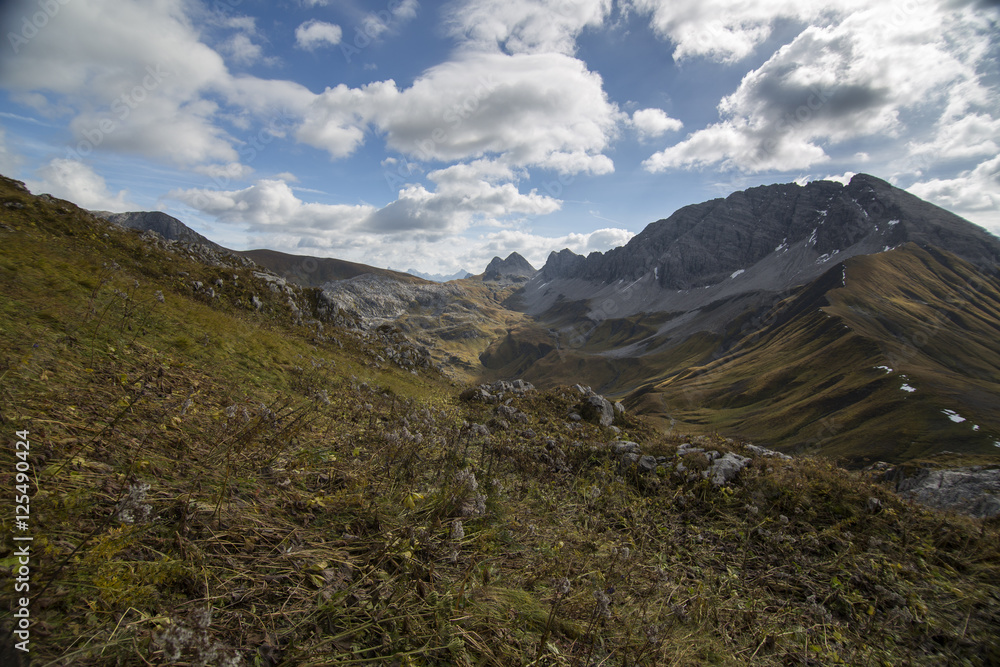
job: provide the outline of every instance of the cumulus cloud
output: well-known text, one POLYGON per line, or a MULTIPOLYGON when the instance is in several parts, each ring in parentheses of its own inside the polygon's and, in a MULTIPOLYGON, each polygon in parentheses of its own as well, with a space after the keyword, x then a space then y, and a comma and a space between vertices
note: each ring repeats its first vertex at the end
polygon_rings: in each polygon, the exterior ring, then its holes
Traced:
POLYGON ((981 92, 977 67, 989 50, 989 27, 969 12, 926 3, 912 6, 910 13, 900 17, 891 5, 878 5, 855 12, 827 26, 809 26, 762 65, 745 76, 736 91, 722 100, 718 106, 722 120, 695 132, 682 141, 651 156, 643 165, 650 172, 713 166, 750 172, 804 169, 830 160, 828 147, 865 136, 898 136, 909 130, 902 116, 909 111, 954 108, 968 109, 973 95, 981 92))
POLYGON ((365 223, 369 230, 380 232, 393 232, 419 229, 424 232, 458 233, 473 225, 499 225, 513 216, 534 216, 552 213, 561 207, 561 202, 548 196, 540 195, 535 189, 523 195, 513 182, 517 178, 510 168, 495 162, 480 160, 467 164, 459 164, 429 173, 428 177, 436 186, 433 192, 420 185, 411 185, 400 191, 397 200, 378 211, 365 223))
POLYGON ((229 55, 236 64, 249 65, 259 61, 262 56, 262 47, 254 43, 249 35, 243 33, 239 33, 226 40, 220 47, 221 50, 229 55))
POLYGON ((679 61, 689 58, 700 57, 731 64, 748 56, 771 35, 776 22, 784 19, 802 22, 814 22, 825 16, 835 16, 854 11, 867 4, 860 0, 842 0, 834 5, 816 0, 633 0, 631 4, 638 12, 650 14, 652 29, 674 45, 673 58, 679 61))
POLYGON ((453 36, 482 48, 496 48, 511 54, 542 53, 573 54, 576 49, 576 38, 585 28, 601 26, 611 9, 611 0, 489 0, 475 0, 464 4, 454 3, 446 19, 449 31, 453 36))
POLYGON ((501 154, 513 165, 546 167, 565 173, 588 172, 598 174, 613 172, 613 163, 603 153, 615 135, 622 115, 605 94, 601 78, 576 59, 556 53, 513 55, 494 53, 465 53, 459 58, 428 69, 409 88, 400 90, 392 80, 351 89, 343 85, 327 89, 310 107, 297 136, 300 141, 327 150, 334 158, 349 155, 362 144, 369 123, 383 133, 388 147, 422 161, 434 160, 451 161, 501 154))
POLYGON ((114 195, 110 192, 104 179, 89 166, 81 162, 64 158, 56 158, 34 172, 38 178, 26 181, 27 187, 36 194, 45 192, 62 199, 70 201, 83 208, 93 210, 105 210, 116 212, 135 210, 136 206, 127 200, 127 191, 123 190, 114 195))
POLYGON ((153 3, 123 2, 115 0, 76 0, 60 5, 60 14, 21 49, 16 58, 0 62, 5 86, 13 95, 32 96, 39 111, 71 115, 73 157, 86 158, 92 150, 121 151, 162 160, 184 167, 237 160, 236 141, 220 124, 235 108, 238 114, 249 114, 265 122, 279 109, 303 107, 312 94, 303 86, 290 81, 272 81, 229 73, 220 51, 246 63, 262 57, 248 35, 255 31, 253 18, 231 16, 219 26, 242 31, 215 50, 203 43, 191 16, 199 8, 182 0, 164 0, 153 3))
POLYGON ((342 29, 337 25, 313 19, 303 23, 297 27, 295 31, 296 43, 299 48, 312 51, 322 46, 334 46, 340 43, 342 38, 342 29))
POLYGON ((501 226, 514 219, 551 213, 559 209, 562 202, 534 191, 521 193, 513 182, 517 177, 509 167, 486 161, 455 165, 428 174, 434 190, 419 184, 410 184, 401 189, 396 200, 381 208, 368 205, 334 205, 304 202, 283 180, 262 179, 242 190, 220 190, 204 188, 171 191, 169 196, 221 221, 246 225, 252 231, 277 231, 318 239, 333 233, 366 233, 378 235, 415 234, 428 238, 460 233, 474 225, 501 226))
POLYGON ((374 39, 391 30, 400 26, 416 17, 419 4, 416 0, 402 0, 393 7, 391 2, 389 8, 365 14, 357 29, 369 38, 374 39))
POLYGON ((663 110, 655 108, 648 108, 635 111, 631 118, 631 124, 638 131, 641 138, 657 137, 669 132, 679 131, 683 127, 683 123, 679 120, 668 116, 663 110))
POLYGON ((1000 155, 979 164, 973 169, 960 173, 957 177, 949 179, 934 179, 915 183, 906 189, 910 192, 987 228, 1000 236, 1000 155))

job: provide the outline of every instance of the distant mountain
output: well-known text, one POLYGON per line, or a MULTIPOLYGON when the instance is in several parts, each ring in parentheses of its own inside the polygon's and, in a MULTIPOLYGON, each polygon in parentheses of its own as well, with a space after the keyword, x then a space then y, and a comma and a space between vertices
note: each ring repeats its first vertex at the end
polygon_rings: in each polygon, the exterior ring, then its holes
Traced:
POLYGON ((526 286, 525 303, 528 312, 542 313, 560 296, 564 299, 614 297, 617 315, 653 310, 686 310, 704 302, 762 290, 778 292, 819 277, 833 263, 853 256, 883 252, 909 241, 943 248, 980 267, 995 267, 1000 261, 1000 239, 963 219, 870 175, 857 174, 848 185, 827 181, 762 186, 680 209, 668 218, 651 224, 623 247, 583 257, 566 250, 551 255, 537 278, 526 286))
POLYGON ((526 259, 516 252, 513 252, 505 259, 495 256, 486 268, 483 275, 484 280, 494 281, 506 279, 515 280, 524 280, 532 277, 538 272, 526 259))
POLYGON ((282 277, 304 287, 321 287, 328 282, 344 280, 367 274, 392 278, 407 283, 425 283, 423 279, 409 274, 333 258, 321 258, 289 254, 265 249, 248 250, 237 252, 282 277))
POLYGON ((988 405, 1000 405, 1000 239, 965 220, 874 177, 860 173, 846 185, 829 181, 763 186, 685 208, 651 225, 621 248, 584 257, 565 250, 551 255, 543 268, 505 303, 534 319, 534 327, 511 331, 484 352, 481 361, 492 374, 523 376, 539 385, 554 384, 582 376, 599 392, 626 398, 632 408, 706 430, 751 435, 775 447, 792 450, 805 446, 862 460, 864 447, 886 458, 913 456, 951 442, 959 449, 985 451, 1000 439, 1000 414, 988 405), (901 385, 917 387, 912 396, 901 385))
POLYGON ((179 220, 161 211, 144 211, 120 213, 114 213, 106 211, 92 211, 92 213, 122 227, 143 231, 153 231, 167 240, 205 245, 216 250, 224 250, 222 247, 196 232, 179 220))
POLYGON ((473 275, 467 271, 462 269, 450 275, 440 274, 432 274, 421 272, 415 269, 411 268, 406 271, 406 273, 434 282, 448 282, 452 280, 463 279, 473 275))

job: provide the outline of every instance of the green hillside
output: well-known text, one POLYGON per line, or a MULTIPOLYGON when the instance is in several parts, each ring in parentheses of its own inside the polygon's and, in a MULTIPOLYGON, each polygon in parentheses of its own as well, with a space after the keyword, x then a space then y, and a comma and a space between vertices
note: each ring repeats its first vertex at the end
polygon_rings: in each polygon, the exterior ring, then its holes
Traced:
MULTIPOLYGON (((33 665, 818 665, 987 665, 1000 663, 1000 524, 935 513, 904 503, 884 486, 819 458, 781 459, 754 454, 741 439, 661 433, 639 416, 618 415, 613 429, 573 419, 583 397, 568 385, 521 393, 497 385, 497 403, 460 401, 462 389, 437 371, 420 348, 389 326, 366 332, 340 327, 317 291, 279 284, 236 256, 201 254, 109 225, 66 202, 36 197, 5 178, 0 183, 0 424, 4 432, 0 479, 9 500, 20 483, 31 497, 26 528, 17 527, 15 504, 5 501, 0 522, 0 663, 16 665, 26 655, 10 649, 19 595, 30 596, 30 655, 33 665), (711 452, 752 457, 747 467, 725 485, 703 478, 711 452), (17 536, 32 536, 29 591, 14 594, 17 536), (624 459, 617 441, 635 442, 647 472, 624 459), (16 441, 27 430, 30 454, 18 459, 16 441), (18 461, 28 463, 27 480, 16 476, 18 461)), ((854 344, 862 329, 839 336, 801 318, 795 326, 814 326, 826 345, 876 357, 882 350, 854 344)), ((917 355, 899 368, 922 383, 917 355)), ((989 319, 955 305, 955 317, 989 319)), ((846 297, 828 308, 859 308, 846 297)))
POLYGON ((954 256, 909 244, 893 251, 850 259, 784 303, 774 315, 772 323, 739 343, 730 353, 705 366, 691 368, 636 395, 635 400, 655 412, 658 398, 660 411, 693 428, 741 433, 760 442, 794 451, 814 451, 845 458, 859 464, 879 460, 907 460, 946 450, 984 454, 995 453, 1000 437, 1000 413, 996 409, 1000 386, 1000 284, 954 256), (948 414, 954 413, 965 421, 955 422, 948 414))

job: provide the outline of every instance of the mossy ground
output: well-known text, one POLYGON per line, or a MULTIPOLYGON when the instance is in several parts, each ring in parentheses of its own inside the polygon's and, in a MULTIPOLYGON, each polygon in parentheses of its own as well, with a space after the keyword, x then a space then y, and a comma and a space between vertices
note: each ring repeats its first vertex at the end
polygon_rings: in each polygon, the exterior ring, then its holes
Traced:
MULTIPOLYGON (((679 478, 668 465, 644 476, 622 468, 606 443, 619 438, 639 442, 644 454, 672 457, 685 436, 665 436, 637 417, 619 417, 618 432, 567 419, 580 397, 566 387, 511 397, 508 407, 458 401, 459 389, 432 369, 410 371, 379 360, 385 343, 349 330, 296 324, 283 299, 246 270, 221 269, 150 245, 132 233, 111 229, 65 203, 36 200, 7 182, 0 197, 0 427, 6 444, 0 456, 0 485, 13 492, 14 433, 30 430, 32 485, 30 531, 33 536, 31 657, 34 665, 248 664, 253 665, 579 665, 996 664, 1000 659, 1000 537, 998 525, 909 507, 883 487, 820 458, 756 459, 730 487, 679 478), (191 291, 190 280, 210 282, 225 277, 216 299, 191 291)), ((11 572, 13 506, 4 503, 0 565, 11 572)), ((740 441, 701 436, 694 442, 712 450, 743 452, 740 441)), ((0 624, 10 626, 11 581, 7 577, 0 624)))

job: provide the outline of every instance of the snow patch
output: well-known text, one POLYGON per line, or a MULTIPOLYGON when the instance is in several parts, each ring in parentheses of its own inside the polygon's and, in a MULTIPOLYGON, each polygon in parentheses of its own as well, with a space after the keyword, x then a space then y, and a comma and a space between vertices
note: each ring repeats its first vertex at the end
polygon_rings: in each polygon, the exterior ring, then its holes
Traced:
POLYGON ((896 219, 895 219, 888 221, 887 225, 888 224, 891 228, 892 227, 900 223, 900 220, 896 219))
POLYGON ((785 238, 784 238, 781 244, 774 249, 774 253, 775 252, 787 251, 788 247, 787 241, 787 237, 785 238))
POLYGON ((877 370, 882 370, 889 374, 893 372, 893 369, 887 366, 881 365, 883 366, 878 366, 874 368, 877 370))
POLYGON ((835 250, 830 253, 826 253, 820 256, 815 262, 818 265, 826 262, 833 258, 837 254, 841 251, 835 250))
POLYGON ((961 423, 965 421, 965 418, 961 417, 956 411, 945 409, 941 411, 952 421, 956 423, 961 423))
POLYGON ((739 269, 731 274, 730 279, 734 279, 745 272, 745 269, 739 269))
POLYGON ((658 273, 658 267, 654 267, 654 280, 658 281, 659 278, 658 273))
POLYGON ((817 234, 818 228, 815 228, 812 232, 810 237, 808 241, 807 240, 807 245, 815 245, 817 240, 817 234))
POLYGON ((906 383, 905 383, 901 385, 900 389, 908 393, 912 393, 916 391, 916 389, 908 384, 906 383))

